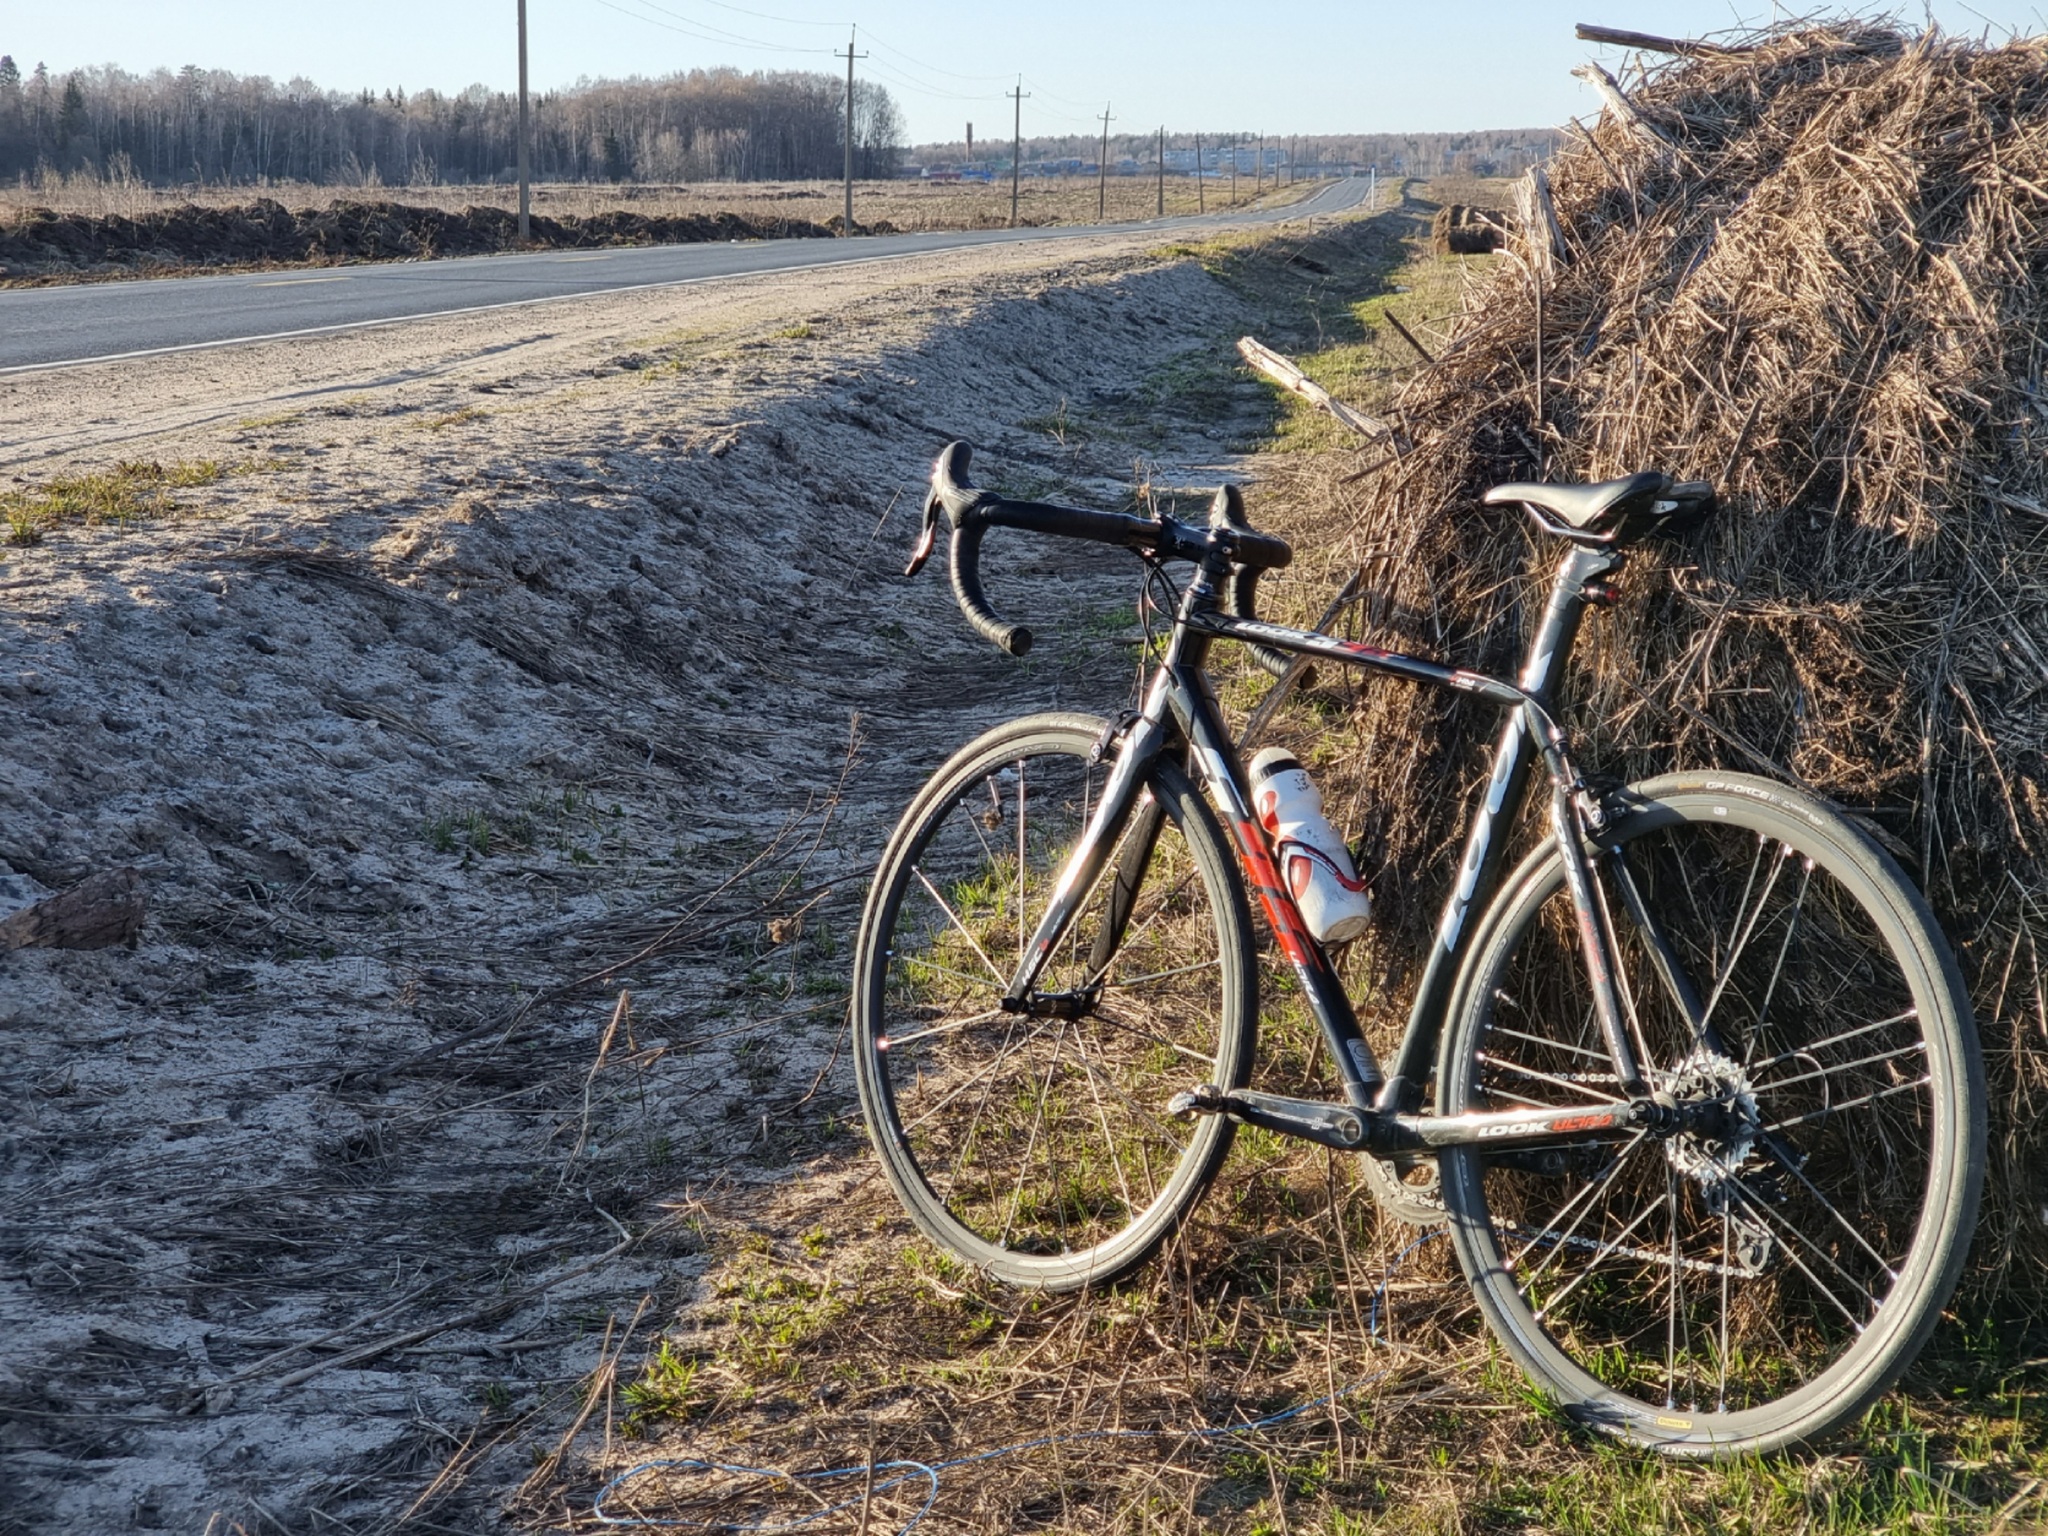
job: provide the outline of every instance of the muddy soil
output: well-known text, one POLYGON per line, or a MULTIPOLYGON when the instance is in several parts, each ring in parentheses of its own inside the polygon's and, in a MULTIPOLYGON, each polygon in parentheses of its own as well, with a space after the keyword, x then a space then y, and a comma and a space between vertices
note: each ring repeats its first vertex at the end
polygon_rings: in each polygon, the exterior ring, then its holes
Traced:
MULTIPOLYGON (((531 240, 521 245, 514 212, 492 206, 468 206, 458 211, 386 201, 340 200, 326 207, 289 209, 272 199, 260 198, 245 204, 221 207, 188 204, 134 217, 31 208, 18 220, 0 224, 0 277, 13 287, 74 280, 84 276, 161 276, 215 269, 307 265, 487 254, 532 247, 571 249, 781 238, 823 238, 838 230, 808 219, 753 217, 727 211, 679 216, 652 215, 616 209, 583 216, 530 216, 531 240)), ((862 233, 895 233, 885 221, 862 233)))
POLYGON ((0 559, 0 909, 110 867, 141 870, 152 910, 137 948, 0 955, 0 1531, 493 1529, 510 1492, 573 1422, 590 1373, 630 1329, 672 1307, 704 1265, 695 1217, 858 1137, 842 1040, 845 964, 863 873, 913 784, 974 729, 1028 707, 1120 708, 1130 691, 1135 567, 1107 553, 989 541, 996 599, 1041 631, 1022 663, 972 640, 935 569, 914 585, 900 577, 930 453, 954 436, 980 444, 982 472, 1017 492, 1124 503, 1136 475, 1170 492, 1227 476, 1266 404, 1228 368, 1245 301, 1195 264, 1104 243, 974 253, 593 300, 581 305, 6 380, 0 444, 17 490, 134 459, 205 468, 125 521, 59 523, 0 559))

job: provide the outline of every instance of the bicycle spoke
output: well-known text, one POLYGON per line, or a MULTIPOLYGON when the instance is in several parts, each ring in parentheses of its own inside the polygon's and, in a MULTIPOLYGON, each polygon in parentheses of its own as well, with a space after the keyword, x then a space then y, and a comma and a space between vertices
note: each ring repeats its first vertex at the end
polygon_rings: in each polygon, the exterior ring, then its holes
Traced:
POLYGON ((1812 1042, 1750 1066, 1751 1074, 1758 1073, 1801 1055, 1811 1055, 1826 1047, 1910 1020, 1917 1020, 1917 1009, 1908 1009, 1903 1012, 1885 1019, 1812 1042))
POLYGON ((1014 766, 1016 781, 1017 848, 1016 853, 1017 879, 1016 913, 1018 954, 1017 960, 1018 972, 1022 971, 1029 934, 1028 913, 1025 890, 1025 881, 1028 864, 1027 857, 1026 801, 1025 794, 1025 763, 1020 760, 1014 766))
MULTIPOLYGON (((1827 1254, 1771 1209, 1768 1202, 1762 1200, 1738 1180, 1730 1180, 1749 1207, 1767 1220, 1775 1219, 1782 1228, 1807 1244, 1813 1253, 1833 1267, 1870 1302, 1873 1315, 1881 1303, 1836 1264, 1827 1254)), ((1862 1332, 1866 1326, 1848 1306, 1819 1279, 1791 1245, 1787 1243, 1783 1250, 1786 1256, 1807 1278, 1814 1288, 1839 1310, 1857 1332, 1862 1332)))
POLYGON ((1007 988, 1008 982, 996 968, 974 935, 919 866, 912 866, 912 872, 943 911, 956 930, 964 937, 987 968, 999 987, 1007 988))
POLYGON ((908 963, 929 968, 941 974, 946 975, 978 989, 988 989, 991 983, 985 978, 969 974, 922 956, 916 957, 898 956, 908 963))
POLYGON ((1848 1220, 1794 1162, 1779 1157, 1778 1165, 1793 1176, 1825 1209, 1829 1215, 1858 1247, 1862 1248, 1877 1264, 1888 1280, 1896 1282, 1899 1276, 1897 1268, 1876 1249, 1857 1226, 1848 1220))
POLYGON ((1878 1053, 1834 1066, 1820 1068, 1791 1077, 1755 1084, 1758 1094, 1778 1091, 1796 1084, 1911 1055, 1926 1053, 1925 1041, 1915 1041, 1909 1045, 1878 1053))
POLYGON ((1149 983, 1208 970, 1220 968, 1221 962, 1220 958, 1189 965, 1176 967, 1135 977, 1103 982, 1104 991, 1127 990, 1149 983))
POLYGON ((1017 1178, 1008 1215, 996 1240, 997 1247, 1006 1247, 1022 1199, 1025 1180, 1030 1171, 1032 1158, 1043 1123, 1046 1104, 1049 1098, 1051 1081, 1057 1067, 1059 1042, 1064 1038, 1066 1022, 1062 1020, 1055 1042, 1052 1060, 1047 1065, 1045 1077, 1037 1092, 1030 1137, 1019 1163, 1017 1178))
MULTIPOLYGON (((1129 952, 1135 942, 1144 937, 1149 929, 1168 911, 1173 900, 1192 885, 1195 877, 1190 873, 1160 895, 1150 914, 1135 926, 1127 928, 1122 941, 1110 959, 1086 978, 1084 985, 1093 986, 1101 982, 1118 957, 1129 952)), ((1113 856, 1106 868, 1113 868, 1117 854, 1113 856)))
POLYGON ((1732 1207, 1725 1199, 1722 1203, 1721 1242, 1722 1272, 1720 1278, 1720 1306, 1718 1328, 1716 1413, 1726 1411, 1729 1351, 1730 1273, 1734 1260, 1732 1249, 1732 1207))
POLYGON ((1670 1270, 1667 1289, 1666 1370, 1666 1390, 1665 1407, 1676 1407, 1676 1368, 1679 1313, 1682 1301, 1681 1272, 1678 1237, 1676 1170, 1666 1164, 1666 1200, 1668 1215, 1670 1270))
POLYGON ((1928 1085, 1933 1081, 1929 1074, 1924 1076, 1835 1105, 1828 1106, 1790 1119, 1767 1124, 1761 1128, 1765 1133, 1775 1133, 1859 1107, 1928 1085))
POLYGON ((1745 1063, 1750 1058, 1768 1025, 1770 1007, 1783 973, 1784 965, 1798 927, 1814 866, 1810 858, 1804 861, 1799 889, 1792 903, 1783 938, 1769 979, 1765 985, 1762 997, 1756 1006, 1755 1017, 1744 1052, 1745 1063))
POLYGON ((1532 1043, 1549 1050, 1557 1050, 1599 1061, 1611 1069, 1605 1074, 1607 1081, 1613 1081, 1611 1057, 1605 1051, 1598 1051, 1506 1028, 1496 1023, 1488 1031, 1490 1037, 1496 1035, 1511 1037, 1532 1043))
POLYGON ((1579 1288, 1605 1258, 1617 1252, 1623 1252, 1640 1263, 1644 1262, 1641 1257, 1622 1248, 1626 1241, 1659 1207, 1653 1202, 1643 1209, 1630 1224, 1612 1238, 1601 1242, 1591 1258, 1587 1260, 1587 1267, 1561 1291, 1536 1311, 1535 1316, 1539 1322, 1547 1319, 1563 1301, 1579 1288))
POLYGON ((1105 1152, 1115 1172, 1126 1212, 1134 1210, 1129 1187, 1117 1149, 1116 1139, 1110 1129, 1106 1112, 1103 1105, 1093 1066, 1084 1052, 1081 1063, 1095 1109, 1098 1124, 1102 1132, 1105 1152))
MULTIPOLYGON (((948 1170, 947 1188, 941 1194, 949 1199, 959 1182, 960 1171, 967 1157, 977 1144, 977 1137, 997 1081, 994 1073, 990 1071, 980 1075, 982 1090, 948 1170)), ((998 1060, 1007 1055, 1015 1038, 1017 1026, 1020 1021, 1012 1016, 1008 1033, 998 1060)))
MULTIPOLYGON (((906 1134, 922 1126, 936 1114, 948 1106, 979 1079, 971 1079, 952 1091, 914 1120, 901 1126, 901 1131, 906 1134)), ((1007 1044, 997 1061, 991 1063, 988 1069, 991 1072, 1018 1049, 1043 1033, 1044 1023, 1042 1022, 1021 1039, 1007 1044)))
MULTIPOLYGON (((1778 857, 1773 859, 1762 890, 1757 896, 1757 904, 1746 925, 1738 923, 1736 933, 1731 935, 1731 949, 1710 996, 1705 1002, 1701 1026, 1702 1031, 1710 1026, 1716 1009, 1742 956, 1762 919, 1765 908, 1786 858, 1790 855, 1790 846, 1780 843, 1778 857)), ((1738 918, 1742 909, 1738 907, 1738 918)))
MULTIPOLYGON (((1628 1158, 1645 1140, 1647 1133, 1639 1131, 1634 1138, 1624 1145, 1611 1164, 1551 1217, 1552 1225, 1582 1199, 1589 1201, 1610 1184, 1628 1158)), ((1590 1203, 1555 1242, 1552 1251, 1518 1288, 1525 1297, 1529 1287, 1577 1232, 1585 1217, 1594 1207, 1590 1203)), ((1504 1266, 1511 1274, 1540 1241, 1544 1240, 1549 1234, 1541 1232, 1504 1266)))
POLYGON ((979 1024, 1006 1017, 1000 1010, 985 1010, 979 1013, 951 1020, 910 1033, 882 1036, 878 1038, 877 1049, 895 1050, 931 1037, 952 1033, 979 1024))

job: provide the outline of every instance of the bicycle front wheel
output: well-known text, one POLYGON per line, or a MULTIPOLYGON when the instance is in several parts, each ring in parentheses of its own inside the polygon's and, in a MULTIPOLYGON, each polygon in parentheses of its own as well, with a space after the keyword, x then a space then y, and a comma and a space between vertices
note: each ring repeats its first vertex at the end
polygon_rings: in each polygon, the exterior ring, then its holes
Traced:
POLYGON ((893 833, 869 894, 856 955, 853 1015, 856 1073, 870 1135, 890 1182, 920 1230, 953 1256, 1005 1282, 1060 1292, 1114 1279, 1148 1258, 1203 1194, 1228 1149, 1232 1126, 1220 1115, 1182 1123, 1164 1108, 1174 1091, 1202 1082, 1241 1086, 1249 1070, 1255 1013, 1252 931, 1242 883, 1216 823, 1182 771, 1168 762, 1155 766, 1103 876, 1048 962, 1038 990, 1076 998, 1072 1017, 1024 1017, 998 1005, 1083 829, 1099 804, 1109 765, 1090 761, 1106 723, 1090 716, 1046 713, 998 727, 962 749, 925 786, 893 833))
MULTIPOLYGON (((1578 1421, 1681 1457, 1765 1452, 1816 1439, 1853 1421, 1898 1377, 1929 1336, 1965 1258, 1984 1167, 1985 1089, 1969 1006, 1953 957, 1922 899, 1873 839, 1824 803, 1772 782, 1736 775, 1665 777, 1642 786, 1595 856, 1612 929, 1626 1024, 1656 1097, 1695 1110, 1692 1130, 1530 1152, 1447 1151, 1440 1160, 1453 1241, 1489 1326, 1534 1381, 1578 1421)), ((1440 1112, 1622 1101, 1596 1020, 1556 848, 1546 843, 1506 883, 1478 933, 1438 1069, 1440 1112)))

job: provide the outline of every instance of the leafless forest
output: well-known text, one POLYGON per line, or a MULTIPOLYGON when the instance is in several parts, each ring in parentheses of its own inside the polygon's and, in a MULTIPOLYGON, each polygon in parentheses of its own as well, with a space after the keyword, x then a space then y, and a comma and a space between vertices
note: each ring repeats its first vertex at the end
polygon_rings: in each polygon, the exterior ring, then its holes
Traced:
MULTIPOLYGON (((432 89, 338 92, 297 77, 287 82, 189 66, 137 75, 111 66, 55 74, 40 63, 26 72, 10 57, 0 55, 0 178, 91 176, 161 185, 301 181, 362 186, 489 182, 511 178, 516 160, 517 98, 476 85, 453 95, 432 89)), ((829 73, 711 70, 586 84, 533 97, 533 173, 549 181, 782 180, 837 176, 843 167, 845 87, 829 73)), ((861 81, 855 87, 856 173, 864 178, 892 173, 903 135, 901 114, 885 88, 861 81)))
MULTIPOLYGON (((192 66, 138 74, 111 67, 56 71, 0 55, 0 177, 29 195, 84 184, 142 188, 186 188, 309 183, 363 188, 487 184, 512 180, 516 158, 516 99, 477 85, 453 94, 433 89, 327 90, 302 77, 285 82, 192 66)), ((533 177, 555 183, 771 182, 838 178, 844 165, 845 87, 832 73, 718 70, 588 83, 534 97, 533 177)), ((1552 155, 1559 136, 1551 129, 1478 130, 1458 133, 1285 136, 1241 129, 1195 132, 1166 130, 1165 149, 1237 147, 1248 170, 1259 147, 1303 170, 1375 164, 1386 174, 1512 176, 1552 155)), ((908 154, 929 164, 972 159, 965 137, 907 148, 903 115, 885 87, 855 82, 855 173, 863 180, 891 177, 908 154)), ((1093 162, 1101 146, 1086 134, 1030 136, 1022 147, 1026 162, 1077 156, 1093 162)), ((1149 163, 1162 142, 1149 131, 1111 136, 1110 159, 1149 163)), ((1009 141, 986 124, 976 147, 1008 154, 1009 141)))

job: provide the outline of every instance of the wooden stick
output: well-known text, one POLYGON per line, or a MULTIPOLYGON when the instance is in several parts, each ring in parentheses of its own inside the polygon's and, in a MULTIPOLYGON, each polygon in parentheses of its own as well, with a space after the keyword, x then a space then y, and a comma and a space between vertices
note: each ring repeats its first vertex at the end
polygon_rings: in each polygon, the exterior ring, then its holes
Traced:
POLYGON ((1627 97, 1613 77, 1599 64, 1590 61, 1570 71, 1574 76, 1587 81, 1599 91, 1608 107, 1625 126, 1660 149, 1671 147, 1669 139, 1645 118, 1627 97))
POLYGON ((0 952, 34 946, 70 949, 97 949, 136 942, 147 911, 140 872, 132 867, 103 872, 15 912, 0 921, 0 952))
POLYGON ((1308 379, 1293 362, 1250 337, 1243 337, 1238 344, 1238 349, 1248 365, 1357 433, 1368 438, 1391 438, 1394 434, 1391 426, 1338 401, 1319 385, 1308 379))
POLYGON ((1422 359, 1425 364, 1434 365, 1436 360, 1428 350, 1417 340, 1390 310, 1383 312, 1384 317, 1395 330, 1422 359))
POLYGON ((870 1413, 868 1425, 868 1438, 866 1462, 861 1495, 857 1536, 868 1536, 870 1524, 876 1467, 877 1435, 875 1418, 870 1413))
POLYGON ((1515 184, 1515 224, 1528 270, 1539 285, 1549 275, 1554 257, 1550 242, 1540 230, 1542 215, 1537 203, 1534 176, 1534 167, 1515 184))
POLYGON ((1741 55, 1754 51, 1746 47, 1732 47, 1694 40, 1676 39, 1589 24, 1581 23, 1576 26, 1576 38, 1586 41, 1689 57, 1720 57, 1741 55))
POLYGON ((1555 207, 1547 174, 1542 166, 1533 166, 1529 172, 1536 215, 1542 220, 1552 256, 1559 265, 1569 265, 1570 259, 1555 207))

